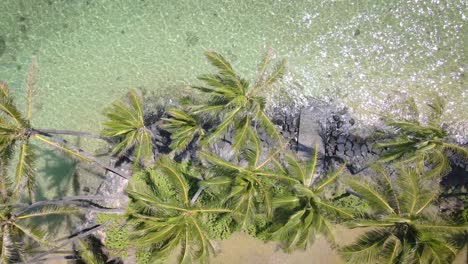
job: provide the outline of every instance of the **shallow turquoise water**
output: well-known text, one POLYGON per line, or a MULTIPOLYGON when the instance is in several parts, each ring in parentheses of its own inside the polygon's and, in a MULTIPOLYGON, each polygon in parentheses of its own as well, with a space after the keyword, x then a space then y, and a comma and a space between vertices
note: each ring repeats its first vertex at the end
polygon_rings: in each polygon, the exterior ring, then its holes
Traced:
POLYGON ((271 47, 279 56, 288 58, 291 73, 286 82, 288 93, 298 102, 304 100, 300 95, 312 95, 339 99, 364 118, 376 118, 375 113, 393 97, 392 90, 402 90, 425 101, 430 91, 447 95, 452 113, 459 117, 467 109, 465 80, 466 60, 465 38, 466 0, 437 1, 307 1, 263 0, 219 1, 167 0, 151 1, 103 0, 95 1, 73 0, 5 0, 0 3, 0 34, 6 43, 6 49, 0 59, 0 79, 8 80, 19 95, 23 93, 26 67, 33 56, 38 60, 37 87, 34 122, 39 126, 99 131, 100 112, 107 103, 123 95, 128 88, 142 88, 164 94, 173 93, 182 85, 193 82, 196 76, 209 70, 201 52, 208 49, 219 51, 226 55, 241 72, 248 75, 255 71, 255 65, 267 47, 271 47))

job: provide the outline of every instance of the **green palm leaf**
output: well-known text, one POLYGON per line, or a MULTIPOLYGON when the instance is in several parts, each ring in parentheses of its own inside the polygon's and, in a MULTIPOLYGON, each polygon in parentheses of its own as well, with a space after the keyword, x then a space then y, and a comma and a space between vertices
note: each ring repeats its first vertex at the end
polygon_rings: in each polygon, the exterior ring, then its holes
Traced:
POLYGON ((21 189, 21 184, 26 180, 26 188, 30 197, 32 201, 34 201, 33 196, 34 198, 35 178, 35 173, 33 167, 33 163, 35 160, 36 156, 32 148, 26 140, 20 143, 19 158, 16 168, 15 173, 15 179, 14 183, 17 185, 14 188, 14 194, 18 195, 21 189))
POLYGON ((347 263, 354 263, 358 264, 365 263, 380 263, 381 253, 381 249, 385 244, 385 243, 393 234, 386 229, 380 229, 378 230, 373 230, 367 232, 358 239, 358 241, 353 244, 340 249, 340 253, 347 263))
POLYGON ((391 205, 387 201, 385 196, 380 193, 377 189, 370 184, 353 180, 349 182, 350 187, 356 192, 360 194, 367 201, 368 201, 370 206, 375 210, 382 210, 391 213, 395 213, 395 212, 391 205))
POLYGON ((138 161, 144 164, 153 161, 152 142, 153 136, 151 132, 145 125, 144 115, 142 105, 142 97, 135 91, 132 90, 127 93, 127 97, 119 102, 113 103, 111 107, 105 111, 105 114, 108 119, 108 121, 104 123, 104 130, 102 131, 102 135, 108 137, 113 137, 118 138, 121 142, 113 149, 113 153, 121 156, 127 153, 131 148, 135 148, 135 155, 138 161))

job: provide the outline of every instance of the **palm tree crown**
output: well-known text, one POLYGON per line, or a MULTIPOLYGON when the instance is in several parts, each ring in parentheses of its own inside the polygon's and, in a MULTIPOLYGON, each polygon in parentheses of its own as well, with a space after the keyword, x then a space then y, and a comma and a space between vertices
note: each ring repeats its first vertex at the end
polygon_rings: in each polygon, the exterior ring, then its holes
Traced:
POLYGON ((262 157, 262 149, 259 141, 255 141, 254 147, 246 148, 242 153, 240 163, 232 163, 214 155, 206 152, 201 152, 201 158, 205 160, 210 164, 209 171, 213 172, 213 176, 199 183, 201 187, 220 196, 224 204, 233 210, 233 215, 240 224, 243 229, 247 228, 252 222, 257 214, 263 213, 268 217, 272 217, 273 208, 270 188, 277 182, 296 181, 276 171, 277 165, 276 156, 284 147, 280 148, 264 157, 262 157))
POLYGON ((233 148, 240 149, 245 142, 251 140, 251 136, 257 135, 248 131, 260 128, 269 135, 272 139, 279 140, 281 139, 280 135, 275 127, 268 117, 265 111, 265 99, 260 95, 263 92, 284 75, 286 61, 282 60, 269 74, 268 69, 272 59, 271 54, 267 53, 260 66, 258 77, 253 84, 238 75, 228 61, 221 55, 215 52, 206 52, 205 55, 209 62, 218 69, 218 73, 200 76, 199 79, 205 83, 205 86, 192 86, 197 90, 201 91, 208 100, 206 103, 190 106, 190 112, 194 114, 211 114, 221 120, 219 124, 210 131, 207 140, 210 142, 223 136, 230 128, 234 128, 234 137, 233 148))
POLYGON ((104 129, 102 132, 102 136, 113 137, 120 139, 120 143, 113 149, 113 154, 116 154, 120 156, 125 155, 130 149, 134 149, 134 154, 136 159, 136 163, 147 164, 154 162, 153 145, 152 141, 154 137, 150 129, 146 127, 142 105, 142 96, 133 90, 132 90, 127 93, 127 97, 118 102, 113 103, 111 107, 105 112, 108 121, 104 123, 104 129))
MULTIPOLYGON (((464 160, 468 160, 468 149, 457 145, 450 142, 447 132, 442 128, 441 119, 445 105, 444 100, 440 97, 436 96, 433 102, 428 105, 430 110, 428 123, 425 125, 419 122, 417 118, 404 121, 391 121, 388 123, 391 127, 395 128, 398 134, 394 139, 377 144, 377 147, 387 149, 381 154, 380 162, 388 162, 396 160, 402 160, 407 163, 415 161, 423 161, 432 166, 432 170, 431 174, 434 176, 445 176, 450 170, 450 164, 446 156, 447 152, 451 152, 457 154, 464 160)), ((410 99, 408 103, 413 110, 418 113, 414 100, 410 99)))
POLYGON ((367 216, 350 223, 350 228, 361 227, 369 227, 374 229, 365 233, 353 244, 340 249, 341 254, 348 263, 449 263, 456 256, 456 249, 447 238, 447 234, 451 232, 459 232, 468 229, 468 226, 449 225, 438 219, 429 212, 428 208, 438 196, 438 184, 428 184, 428 178, 421 174, 422 169, 415 167, 401 169, 396 181, 394 182, 386 171, 380 167, 374 167, 379 171, 382 178, 380 183, 370 183, 359 181, 351 181, 349 186, 366 200, 373 211, 367 216))
MULTIPOLYGON (((288 166, 284 170, 286 175, 295 180, 295 184, 292 184, 292 192, 274 198, 273 203, 276 208, 292 208, 286 211, 288 217, 285 223, 278 223, 273 226, 272 238, 281 242, 285 251, 291 251, 294 249, 301 249, 305 250, 315 239, 317 233, 324 234, 333 244, 334 242, 330 221, 328 216, 332 215, 347 218, 353 218, 352 213, 347 209, 335 206, 324 196, 324 190, 336 181, 345 167, 344 165, 337 171, 327 177, 322 177, 321 180, 315 181, 315 176, 318 157, 317 147, 310 160, 306 162, 300 161, 294 154, 287 157, 288 166)), ((282 211, 281 214, 286 214, 282 211)))
POLYGON ((203 224, 205 213, 229 213, 231 210, 215 208, 206 208, 196 203, 192 203, 189 198, 190 188, 188 178, 192 172, 186 163, 176 163, 164 156, 157 162, 155 169, 143 175, 142 179, 133 178, 127 190, 132 201, 129 208, 129 220, 135 225, 134 236, 137 247, 149 248, 153 251, 152 259, 157 262, 166 257, 175 249, 180 247, 179 263, 191 263, 195 261, 204 262, 214 250, 203 224))

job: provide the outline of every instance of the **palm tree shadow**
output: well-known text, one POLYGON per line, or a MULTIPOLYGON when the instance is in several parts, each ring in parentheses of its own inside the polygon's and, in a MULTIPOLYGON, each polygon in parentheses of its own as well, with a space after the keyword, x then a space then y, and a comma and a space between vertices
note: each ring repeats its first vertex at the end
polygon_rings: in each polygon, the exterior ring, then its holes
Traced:
POLYGON ((44 183, 37 187, 37 200, 51 199, 68 195, 75 195, 79 189, 79 186, 74 186, 77 181, 73 180, 77 175, 77 168, 78 162, 75 161, 58 153, 54 150, 45 149, 41 149, 40 154, 43 164, 42 168, 37 172, 42 175, 42 179, 44 179, 44 183))
MULTIPOLYGON (((91 166, 85 165, 80 165, 80 162, 69 157, 63 153, 54 149, 41 148, 38 153, 42 160, 43 165, 39 172, 44 180, 44 183, 40 184, 37 189, 37 199, 40 200, 49 199, 73 195, 87 194, 90 188, 82 185, 86 185, 87 179, 82 179, 88 177, 91 175, 104 179, 105 177, 104 173, 97 170, 91 166)), ((78 138, 74 145, 78 146, 81 145, 81 140, 78 138)), ((98 155, 99 157, 109 155, 105 152, 98 155)))

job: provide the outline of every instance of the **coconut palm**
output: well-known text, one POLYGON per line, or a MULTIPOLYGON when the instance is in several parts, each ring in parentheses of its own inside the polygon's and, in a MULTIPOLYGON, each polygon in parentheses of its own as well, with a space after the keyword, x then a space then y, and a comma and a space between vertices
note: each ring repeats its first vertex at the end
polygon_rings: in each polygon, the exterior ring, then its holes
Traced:
POLYGON ((206 86, 191 86, 203 93, 202 98, 208 98, 206 103, 197 104, 190 107, 190 113, 195 114, 210 114, 217 118, 221 122, 211 129, 206 137, 209 143, 224 136, 229 129, 233 129, 234 133, 233 142, 234 149, 241 149, 243 145, 246 141, 252 141, 251 136, 257 136, 250 131, 256 131, 260 128, 270 136, 273 140, 281 140, 281 136, 274 125, 268 117, 265 111, 265 98, 260 95, 264 92, 274 83, 284 75, 286 61, 282 60, 270 73, 268 69, 272 59, 271 53, 267 53, 262 62, 259 71, 257 79, 252 84, 238 75, 228 61, 218 53, 209 51, 204 54, 211 64, 218 69, 218 73, 200 76, 198 79, 204 82, 206 86))
MULTIPOLYGON (((25 185, 30 199, 34 201, 35 173, 33 166, 36 156, 34 149, 30 141, 32 137, 46 144, 62 151, 74 158, 81 160, 95 163, 101 167, 112 171, 124 177, 127 177, 111 166, 108 166, 104 164, 90 154, 79 148, 70 144, 66 141, 40 129, 32 127, 31 122, 31 116, 33 89, 33 85, 28 83, 28 95, 26 115, 23 115, 18 109, 6 83, 0 83, 0 151, 3 167, 6 168, 13 158, 16 149, 18 149, 18 155, 14 179, 13 195, 18 195, 23 185, 25 185)), ((70 134, 71 130, 66 132, 70 134)))
POLYGON ((167 112, 170 118, 162 118, 163 122, 161 126, 163 128, 170 132, 172 141, 170 147, 173 151, 178 152, 184 151, 191 143, 196 144, 204 138, 206 134, 206 129, 204 128, 204 124, 202 116, 181 110, 177 109, 169 109, 167 112))
POLYGON ((51 215, 60 215, 73 213, 77 211, 76 209, 69 207, 46 204, 48 205, 31 204, 33 205, 19 203, 16 197, 3 193, 0 198, 1 202, 0 207, 0 224, 1 228, 0 235, 0 263, 17 263, 26 260, 24 248, 26 243, 38 244, 44 246, 52 246, 52 245, 45 230, 34 225, 33 219, 51 215))
POLYGON ((113 154, 120 156, 126 155, 128 151, 132 149, 136 160, 136 164, 140 163, 144 165, 148 165, 154 161, 153 144, 153 134, 150 129, 146 126, 144 116, 142 105, 142 96, 134 90, 128 92, 126 97, 119 101, 112 104, 110 108, 105 111, 105 114, 108 119, 104 124, 104 130, 102 131, 102 135, 108 137, 116 138, 120 140, 119 144, 114 147, 113 154))
POLYGON ((252 222, 257 214, 263 213, 268 217, 272 216, 273 206, 272 208, 271 186, 277 182, 286 182, 290 181, 295 182, 296 180, 283 175, 276 171, 276 158, 278 154, 284 147, 279 148, 265 157, 262 157, 262 151, 261 144, 257 139, 253 147, 247 148, 242 152, 240 163, 233 163, 225 160, 210 153, 204 152, 200 153, 201 158, 211 164, 209 170, 213 172, 213 176, 204 180, 199 183, 200 187, 212 192, 223 197, 223 202, 229 208, 233 210, 234 216, 240 224, 243 229, 247 228, 252 222))
POLYGON ((425 182, 427 178, 422 175, 422 168, 414 167, 400 168, 398 177, 394 182, 388 173, 380 167, 375 167, 380 173, 381 177, 380 182, 350 181, 350 187, 367 201, 372 210, 367 217, 363 217, 349 224, 350 228, 362 227, 373 228, 362 235, 355 243, 340 249, 340 253, 348 263, 450 263, 457 253, 457 249, 447 238, 448 234, 455 232, 460 232, 468 230, 468 225, 450 225, 430 213, 430 206, 438 196, 439 184, 429 184, 425 182))
POLYGON ((177 248, 180 248, 178 263, 204 262, 214 250, 204 227, 205 214, 229 213, 230 210, 219 208, 208 208, 196 203, 191 202, 189 196, 191 192, 188 178, 192 177, 194 171, 190 169, 187 163, 175 163, 164 155, 156 164, 155 169, 151 169, 150 172, 140 177, 133 177, 127 190, 131 201, 128 214, 129 222, 133 224, 134 228, 132 239, 137 247, 152 249, 152 261, 160 261, 177 248))
MULTIPOLYGON (((398 160, 410 163, 416 160, 422 161, 432 166, 432 170, 431 174, 434 176, 444 176, 451 170, 449 162, 447 158, 447 153, 450 152, 459 155, 463 160, 468 160, 468 149, 450 142, 447 131, 442 128, 441 117, 445 105, 444 101, 441 97, 436 96, 433 102, 428 104, 430 111, 427 125, 420 123, 417 118, 405 121, 391 121, 387 123, 397 131, 396 137, 388 141, 377 144, 377 148, 384 148, 385 150, 381 155, 380 162, 388 162, 398 160)), ((417 108, 414 103, 414 100, 409 100, 410 108, 417 113, 417 108)))
POLYGON ((102 252, 100 248, 97 248, 97 246, 102 246, 97 243, 94 242, 96 242, 94 238, 90 238, 86 239, 79 239, 78 242, 79 246, 78 255, 79 261, 76 262, 79 264, 105 264, 107 259, 107 256, 102 252))
POLYGON ((286 221, 273 223, 271 237, 275 240, 280 241, 284 250, 289 252, 295 249, 300 249, 305 250, 308 246, 314 242, 317 234, 323 234, 334 244, 334 238, 332 233, 331 222, 335 219, 329 216, 336 216, 344 218, 352 218, 353 216, 349 209, 338 207, 332 204, 330 200, 326 198, 325 193, 326 188, 335 183, 345 167, 344 165, 338 170, 327 177, 323 177, 319 180, 317 180, 316 170, 318 157, 317 147, 308 162, 299 160, 297 156, 291 154, 287 156, 287 161, 288 165, 285 169, 285 174, 296 182, 292 186, 292 192, 273 198, 273 205, 277 208, 283 209, 280 214, 284 217, 287 216, 286 221))

